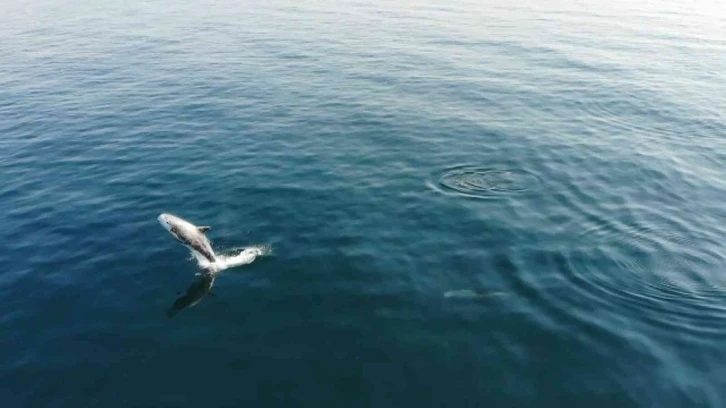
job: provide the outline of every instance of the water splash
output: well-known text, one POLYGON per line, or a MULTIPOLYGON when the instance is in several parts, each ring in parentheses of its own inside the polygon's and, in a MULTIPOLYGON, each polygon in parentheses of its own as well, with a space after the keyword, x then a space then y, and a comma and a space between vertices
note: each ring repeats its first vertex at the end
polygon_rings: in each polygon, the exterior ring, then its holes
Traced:
POLYGON ((217 262, 210 262, 200 254, 195 251, 191 251, 193 257, 197 262, 199 267, 216 274, 221 272, 227 269, 244 265, 249 264, 255 261, 257 257, 268 255, 271 251, 271 248, 267 246, 254 246, 244 248, 235 254, 216 254, 217 262))

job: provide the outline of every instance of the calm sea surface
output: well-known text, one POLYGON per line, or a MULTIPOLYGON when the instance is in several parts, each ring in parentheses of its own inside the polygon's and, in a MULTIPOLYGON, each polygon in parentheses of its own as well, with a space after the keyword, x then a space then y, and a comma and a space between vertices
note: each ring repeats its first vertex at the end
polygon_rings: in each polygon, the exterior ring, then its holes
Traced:
POLYGON ((2 0, 0 10, 0 402, 3 407, 589 407, 726 407, 726 4, 718 0, 408 1, 178 1, 2 0), (224 271, 214 282, 213 295, 166 318, 180 292, 205 288, 191 255, 156 222, 164 211, 213 228, 208 234, 218 252, 231 255, 250 245, 268 248, 253 263, 224 271))

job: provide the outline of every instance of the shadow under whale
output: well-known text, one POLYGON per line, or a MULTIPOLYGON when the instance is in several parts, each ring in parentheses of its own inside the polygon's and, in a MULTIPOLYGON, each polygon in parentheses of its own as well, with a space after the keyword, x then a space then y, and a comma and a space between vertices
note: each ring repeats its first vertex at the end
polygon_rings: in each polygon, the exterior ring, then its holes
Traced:
POLYGON ((171 306, 166 312, 166 316, 171 319, 177 314, 184 309, 195 305, 201 301, 201 299, 209 294, 214 283, 215 277, 213 274, 203 274, 200 278, 194 281, 186 290, 184 294, 175 300, 171 306))

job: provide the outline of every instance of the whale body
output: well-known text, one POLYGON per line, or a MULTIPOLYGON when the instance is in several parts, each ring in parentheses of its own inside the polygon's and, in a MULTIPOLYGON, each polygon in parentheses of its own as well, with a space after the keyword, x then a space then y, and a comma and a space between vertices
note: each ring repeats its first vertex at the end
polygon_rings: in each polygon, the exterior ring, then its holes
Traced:
POLYGON ((186 246, 200 255, 211 263, 215 263, 217 258, 211 246, 211 243, 204 233, 211 228, 207 226, 197 226, 177 216, 171 214, 163 213, 157 218, 160 223, 173 237, 186 246))

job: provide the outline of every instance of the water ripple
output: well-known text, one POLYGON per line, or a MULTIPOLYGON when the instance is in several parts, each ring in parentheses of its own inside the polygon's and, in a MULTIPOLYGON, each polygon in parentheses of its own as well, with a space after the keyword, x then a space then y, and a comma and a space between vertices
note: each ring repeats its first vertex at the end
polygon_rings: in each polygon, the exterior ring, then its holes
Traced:
POLYGON ((429 182, 430 186, 443 193, 475 198, 494 198, 504 195, 518 194, 533 190, 540 184, 539 178, 523 169, 496 169, 464 165, 451 168, 436 176, 434 182, 429 182))
POLYGON ((149 400, 176 406, 209 404, 209 387, 215 387, 214 405, 251 405, 358 406, 446 405, 539 406, 725 406, 726 274, 725 94, 719 81, 726 70, 724 29, 713 1, 677 2, 532 1, 517 5, 468 0, 433 6, 400 2, 243 2, 219 0, 210 8, 194 2, 57 2, 10 2, 0 15, 0 171, 0 249, 0 332, 5 406, 144 406, 149 400), (159 313, 197 270, 154 220, 161 210, 179 211, 214 227, 211 234, 220 248, 258 242, 273 244, 279 256, 219 276, 218 295, 170 325, 159 313), (180 360, 210 375, 195 377, 175 368, 180 360), (242 375, 250 381, 224 381, 242 375))

